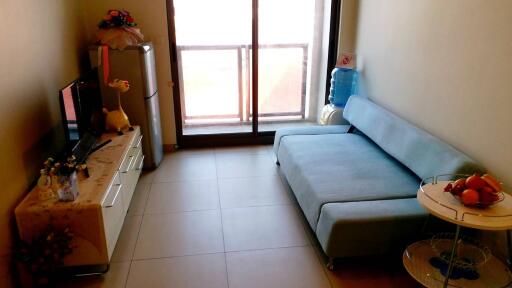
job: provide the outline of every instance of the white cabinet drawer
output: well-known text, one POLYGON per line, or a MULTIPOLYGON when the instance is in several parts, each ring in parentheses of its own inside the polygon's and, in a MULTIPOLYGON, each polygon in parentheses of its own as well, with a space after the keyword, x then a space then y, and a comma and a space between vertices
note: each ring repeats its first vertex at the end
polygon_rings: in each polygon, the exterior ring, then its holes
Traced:
POLYGON ((140 173, 141 159, 143 156, 141 147, 137 148, 132 148, 133 152, 132 158, 133 158, 132 164, 125 173, 121 173, 121 180, 125 188, 123 190, 123 201, 125 204, 125 214, 129 207, 138 179, 140 173))
POLYGON ((124 207, 122 194, 123 186, 120 180, 118 173, 117 172, 109 188, 106 193, 102 203, 102 212, 105 235, 105 237, 107 244, 108 257, 111 257, 118 237, 123 223, 122 219, 124 219, 123 207, 124 207))
POLYGON ((139 134, 138 134, 130 144, 130 148, 121 163, 119 168, 119 172, 123 173, 127 173, 128 171, 134 167, 134 162, 136 159, 137 149, 141 149, 142 147, 142 140, 143 136, 139 134))

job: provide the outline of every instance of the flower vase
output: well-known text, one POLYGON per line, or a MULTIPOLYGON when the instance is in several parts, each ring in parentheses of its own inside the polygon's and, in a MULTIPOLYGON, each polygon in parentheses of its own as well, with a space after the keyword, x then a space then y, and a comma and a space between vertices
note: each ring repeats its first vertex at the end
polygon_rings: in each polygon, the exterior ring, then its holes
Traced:
POLYGON ((144 39, 143 35, 138 28, 132 27, 115 27, 113 28, 99 29, 97 37, 100 44, 104 44, 109 46, 110 48, 115 49, 124 50, 128 46, 133 46, 142 43, 144 39))
POLYGON ((59 201, 73 201, 77 199, 79 195, 77 172, 75 171, 69 175, 62 175, 58 176, 57 193, 59 201))

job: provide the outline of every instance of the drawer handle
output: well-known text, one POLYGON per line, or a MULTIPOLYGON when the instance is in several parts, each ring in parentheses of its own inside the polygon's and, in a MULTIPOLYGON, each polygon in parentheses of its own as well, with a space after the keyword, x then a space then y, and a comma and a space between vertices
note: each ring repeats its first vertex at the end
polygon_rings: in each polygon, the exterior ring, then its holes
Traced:
POLYGON ((136 170, 141 170, 143 166, 144 162, 145 155, 142 155, 139 166, 138 166, 136 170))
POLYGON ((122 184, 117 184, 113 186, 116 186, 116 191, 114 196, 111 202, 105 205, 106 208, 109 208, 114 206, 119 194, 121 190, 122 184))
POLYGON ((129 160, 126 170, 120 172, 123 173, 127 173, 130 169, 131 165, 132 167, 132 161, 133 163, 134 156, 132 155, 133 156, 129 156, 129 160))
POLYGON ((143 136, 144 135, 140 135, 136 145, 132 147, 135 148, 139 148, 140 147, 143 136))

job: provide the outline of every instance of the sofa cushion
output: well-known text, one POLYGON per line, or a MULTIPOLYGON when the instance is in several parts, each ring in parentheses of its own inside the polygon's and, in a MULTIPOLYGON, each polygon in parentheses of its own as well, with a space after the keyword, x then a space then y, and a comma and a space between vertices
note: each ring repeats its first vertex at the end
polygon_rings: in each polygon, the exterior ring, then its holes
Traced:
POLYGON ((346 133, 350 126, 348 125, 327 125, 325 126, 314 125, 310 126, 296 127, 286 128, 282 128, 277 130, 275 135, 273 149, 276 156, 280 145, 280 142, 283 137, 295 135, 308 135, 331 134, 339 134, 346 133))
POLYGON ((311 227, 315 229, 322 205, 326 203, 360 201, 415 197, 420 180, 406 168, 379 148, 364 136, 353 134, 327 134, 325 135, 300 135, 282 138, 278 154, 281 164, 281 169, 285 175, 311 227))
POLYGON ((344 110, 344 118, 371 139, 385 151, 409 168, 420 178, 425 178, 437 175, 446 174, 471 174, 475 172, 483 173, 485 169, 467 156, 439 139, 416 127, 379 106, 367 99, 360 97, 350 97, 350 98, 344 110))
POLYGON ((316 231, 316 235, 325 253, 330 257, 346 257, 377 254, 399 247, 419 236, 428 213, 418 202, 414 197, 407 199, 402 199, 371 201, 365 201, 349 203, 330 203, 323 206, 316 231))

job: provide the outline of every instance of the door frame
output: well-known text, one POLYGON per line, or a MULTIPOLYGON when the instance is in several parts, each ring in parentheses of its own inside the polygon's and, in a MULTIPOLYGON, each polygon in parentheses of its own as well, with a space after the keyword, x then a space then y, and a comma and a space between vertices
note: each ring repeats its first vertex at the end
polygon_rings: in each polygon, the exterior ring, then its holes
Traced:
MULTIPOLYGON (((252 113, 253 117, 252 126, 252 132, 231 133, 195 135, 183 135, 183 123, 182 118, 180 82, 176 38, 176 34, 174 18, 175 13, 174 9, 173 0, 166 0, 167 24, 170 57, 173 100, 174 107, 177 145, 181 148, 194 147, 207 147, 237 145, 262 144, 270 144, 274 142, 275 131, 258 132, 258 89, 258 73, 252 73, 252 113)), ((331 5, 328 56, 328 67, 326 73, 330 73, 336 62, 338 47, 338 29, 340 21, 341 9, 341 0, 331 0, 331 5)), ((252 71, 258 71, 258 8, 258 0, 252 0, 252 60, 252 71)), ((329 88, 330 82, 329 78, 325 86, 329 88)), ((329 95, 325 95, 326 102, 329 95)))

